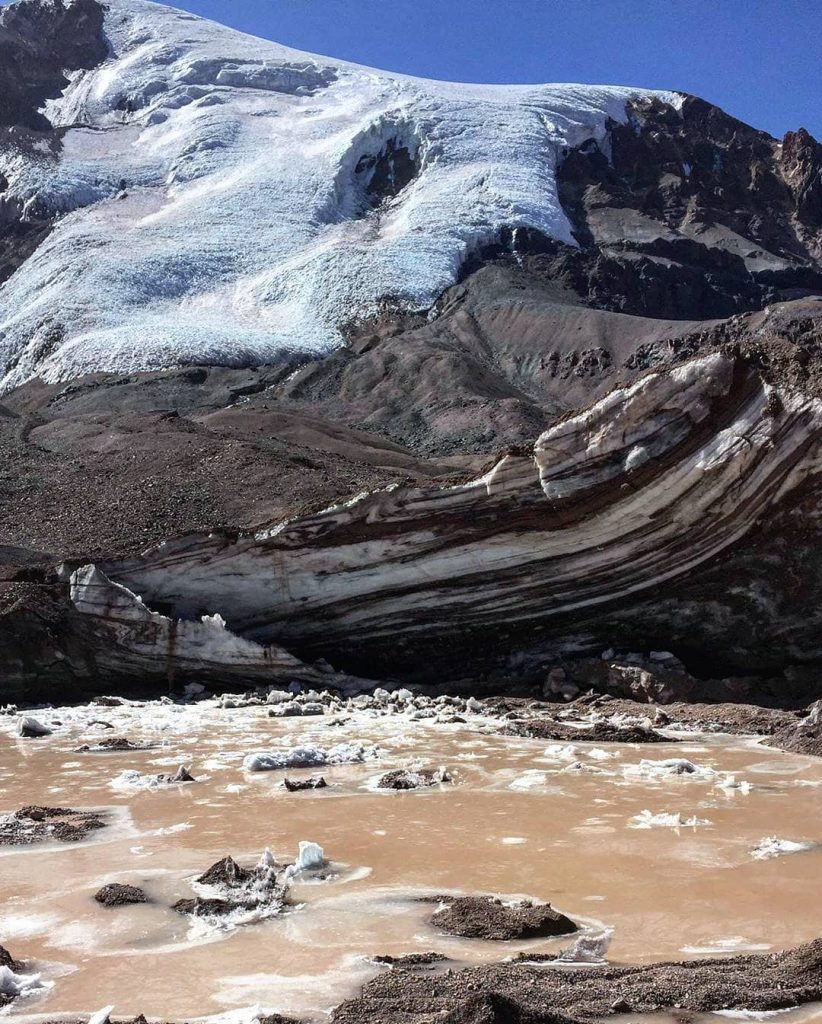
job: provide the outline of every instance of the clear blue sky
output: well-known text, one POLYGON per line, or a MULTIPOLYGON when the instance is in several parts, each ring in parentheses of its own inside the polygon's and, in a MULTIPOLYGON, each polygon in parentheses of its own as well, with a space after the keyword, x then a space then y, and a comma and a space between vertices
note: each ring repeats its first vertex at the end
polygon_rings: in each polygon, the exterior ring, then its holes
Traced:
POLYGON ((702 95, 743 120, 777 135, 801 125, 822 138, 822 0, 175 0, 174 6, 295 47, 391 70, 448 80, 522 83, 545 82, 588 82, 678 89, 702 95))
POLYGON ((678 89, 702 95, 739 118, 777 135, 801 125, 822 138, 822 0, 177 0, 173 5, 301 49, 416 75, 462 81, 509 82, 588 82, 678 89))

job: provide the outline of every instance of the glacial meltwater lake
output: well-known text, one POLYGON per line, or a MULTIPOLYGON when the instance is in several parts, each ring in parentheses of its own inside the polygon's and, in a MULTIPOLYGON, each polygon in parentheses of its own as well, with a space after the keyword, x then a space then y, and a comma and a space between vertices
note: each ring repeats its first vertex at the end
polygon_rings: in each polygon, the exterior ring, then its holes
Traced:
MULTIPOLYGON (((39 740, 18 738, 14 716, 0 717, 0 814, 32 805, 106 811, 106 825, 82 841, 0 847, 0 942, 41 976, 6 1012, 15 1020, 87 1014, 113 1004, 116 1017, 144 1014, 177 1021, 257 1009, 319 1019, 382 969, 371 957, 436 951, 463 965, 570 948, 578 936, 501 942, 448 936, 436 928, 435 905, 419 897, 453 893, 484 893, 549 901, 593 937, 613 931, 608 961, 636 963, 780 950, 820 935, 819 879, 822 875, 822 760, 783 753, 754 738, 669 731, 672 742, 638 745, 589 743, 551 743, 500 734, 504 722, 487 714, 429 702, 430 717, 419 717, 419 705, 343 708, 313 717, 270 718, 266 704, 226 708, 212 699, 187 704, 158 701, 43 709, 30 713, 54 731, 39 740), (191 881, 228 854, 244 868, 256 864, 267 847, 281 865, 295 861, 300 840, 318 843, 328 862, 326 870, 295 875, 285 908, 192 917, 170 909, 176 901, 202 893, 191 881), (250 772, 246 759, 257 753, 286 754, 296 748, 347 751, 354 763, 250 772), (378 790, 376 783, 388 770, 415 765, 449 768, 453 781, 404 792, 378 790), (143 888, 148 903, 107 908, 94 901, 95 892, 112 881, 143 888), (141 751, 77 751, 114 736, 156 745, 141 751), (322 774, 327 788, 288 793, 282 778, 301 779, 322 774), (196 782, 152 784, 151 776, 173 772, 186 764, 196 782)), ((819 1020, 818 1007, 779 1016, 784 1021, 819 1020)))

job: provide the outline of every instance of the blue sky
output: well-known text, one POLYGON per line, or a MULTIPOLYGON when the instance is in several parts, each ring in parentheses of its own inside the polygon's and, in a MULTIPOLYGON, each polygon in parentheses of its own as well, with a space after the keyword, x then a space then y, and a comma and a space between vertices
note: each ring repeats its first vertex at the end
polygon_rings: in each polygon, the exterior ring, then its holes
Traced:
POLYGON ((822 138, 822 0, 177 0, 173 5, 301 49, 411 74, 462 81, 509 82, 586 82, 680 89, 703 96, 740 118, 777 136, 802 125, 822 138))
POLYGON ((805 126, 818 138, 822 137, 822 0, 176 0, 174 6, 301 49, 416 75, 462 81, 509 82, 588 82, 679 89, 703 96, 740 118, 777 136, 794 127, 805 126))

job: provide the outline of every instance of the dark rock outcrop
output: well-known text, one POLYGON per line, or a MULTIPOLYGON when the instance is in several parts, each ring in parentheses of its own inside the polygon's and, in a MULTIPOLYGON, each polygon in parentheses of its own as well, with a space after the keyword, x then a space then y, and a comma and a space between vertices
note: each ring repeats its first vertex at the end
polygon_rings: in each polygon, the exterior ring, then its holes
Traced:
POLYGON ((288 879, 279 865, 275 864, 268 851, 254 868, 244 869, 229 855, 214 864, 194 880, 195 884, 208 887, 212 893, 178 900, 172 905, 172 909, 181 914, 203 917, 223 917, 234 912, 253 911, 263 911, 270 916, 279 913, 285 904, 287 892, 288 879))
POLYGON ((94 0, 30 0, 24 4, 13 4, 0 10, 0 126, 15 127, 40 132, 50 130, 52 126, 40 111, 46 100, 58 97, 69 83, 66 72, 97 67, 108 55, 108 48, 103 31, 103 5, 94 0))
POLYGON ((126 884, 112 883, 106 885, 93 895, 97 902, 106 907, 118 907, 136 904, 147 903, 147 897, 144 891, 138 887, 126 884))
POLYGON ((209 885, 222 885, 231 887, 244 884, 251 880, 253 873, 240 867, 230 855, 211 866, 195 880, 199 883, 209 885))
POLYGON ((283 787, 289 792, 297 792, 327 788, 327 783, 324 777, 320 776, 316 776, 307 779, 297 780, 290 779, 286 777, 283 781, 283 787))
POLYGON ((392 770, 381 777, 376 785, 381 789, 406 790, 429 787, 440 784, 453 782, 453 777, 450 771, 442 766, 436 769, 426 768, 415 769, 411 768, 392 770))
POLYGON ((822 287, 820 222, 822 149, 804 130, 788 134, 782 143, 732 118, 704 100, 686 96, 679 112, 652 97, 630 103, 628 123, 610 125, 607 153, 589 142, 568 154, 558 174, 561 199, 572 218, 581 250, 561 253, 552 276, 569 281, 596 306, 645 316, 687 318, 722 317, 764 307, 800 290, 818 294, 822 287))
MULTIPOLYGON (((61 129, 54 129, 42 110, 46 100, 59 97, 68 84, 70 72, 97 67, 109 54, 103 29, 104 6, 95 0, 30 0, 24 4, 14 4, 0 8, 0 131, 2 148, 30 160, 57 161, 61 146, 61 129)), ((0 285, 29 258, 51 231, 55 212, 37 202, 25 204, 14 198, 4 199, 9 183, 0 173, 0 285)))
POLYGON ((172 905, 172 909, 181 914, 196 916, 224 916, 238 909, 238 905, 236 902, 220 898, 208 898, 197 897, 193 898, 181 898, 172 905))
POLYGON ((16 973, 20 972, 24 969, 24 965, 22 962, 15 960, 5 947, 0 944, 0 967, 7 967, 16 973))
POLYGON ((0 817, 0 845, 31 845, 46 841, 77 842, 89 837, 93 832, 106 826, 105 814, 93 811, 81 811, 72 809, 34 806, 27 806, 13 813, 0 817))
POLYGON ((569 934, 577 931, 577 925, 565 915, 553 909, 550 904, 538 904, 528 901, 506 903, 494 897, 473 896, 439 897, 445 906, 435 913, 430 922, 438 929, 460 937, 502 941, 520 939, 543 938, 569 934))

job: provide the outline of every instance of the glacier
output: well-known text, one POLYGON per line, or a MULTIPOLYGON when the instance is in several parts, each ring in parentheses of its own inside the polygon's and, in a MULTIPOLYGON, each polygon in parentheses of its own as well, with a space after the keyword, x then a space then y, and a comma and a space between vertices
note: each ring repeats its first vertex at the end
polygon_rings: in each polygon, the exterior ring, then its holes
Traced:
POLYGON ((467 258, 508 229, 531 228, 562 242, 576 244, 557 193, 556 168, 569 148, 590 140, 606 149, 608 121, 626 122, 628 100, 650 95, 679 108, 682 95, 629 88, 579 85, 486 86, 427 81, 308 54, 237 32, 148 0, 109 0, 103 22, 110 56, 95 68, 70 72, 67 89, 42 109, 53 128, 49 142, 0 146, 0 176, 8 183, 1 201, 27 215, 53 218, 51 234, 0 288, 0 392, 36 376, 53 382, 92 372, 136 372, 190 364, 244 366, 323 355, 344 343, 349 329, 389 310, 426 312, 457 278, 467 258))

